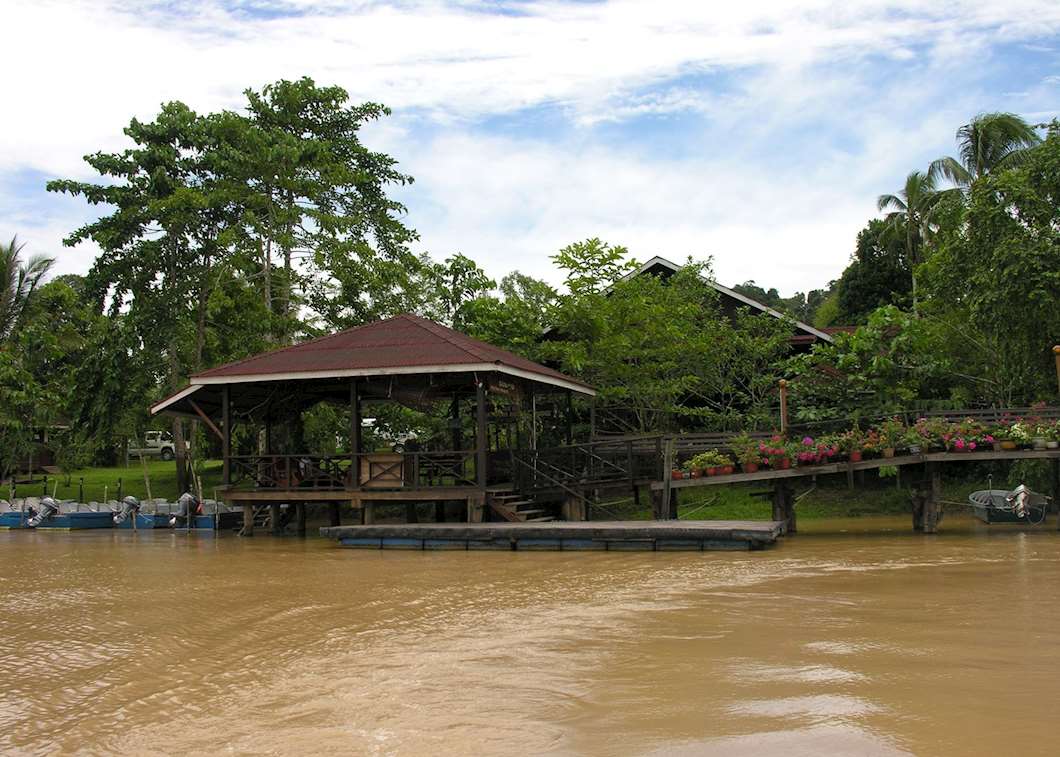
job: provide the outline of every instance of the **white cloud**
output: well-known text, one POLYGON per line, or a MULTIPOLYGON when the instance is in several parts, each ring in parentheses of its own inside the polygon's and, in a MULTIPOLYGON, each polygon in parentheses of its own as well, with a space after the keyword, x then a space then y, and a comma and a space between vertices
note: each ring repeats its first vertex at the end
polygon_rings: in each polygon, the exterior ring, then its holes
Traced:
MULTIPOLYGON (((0 52, 7 101, 16 110, 0 125, 0 185, 25 168, 57 176, 87 176, 82 154, 122 147, 121 129, 133 115, 150 118, 165 99, 180 99, 202 111, 239 107, 242 88, 305 75, 395 107, 396 119, 368 133, 418 179, 409 222, 423 233, 424 246, 442 255, 460 249, 481 259, 496 276, 516 267, 543 274, 556 247, 590 233, 626 243, 640 256, 714 253, 722 280, 758 279, 786 290, 814 286, 838 274, 877 193, 890 190, 902 174, 947 147, 954 129, 968 114, 993 108, 975 85, 982 53, 1000 41, 1049 48, 1060 31, 1060 5, 1053 0, 1000 2, 909 0, 713 3, 673 0, 564 3, 548 0, 517 4, 513 14, 489 13, 487 3, 271 1, 229 4, 206 0, 171 10, 150 1, 29 0, 0 6, 0 27, 8 32, 0 52), (545 107, 562 118, 572 134, 532 137, 489 134, 481 119, 545 107), (631 119, 669 116, 693 120, 680 138, 702 149, 669 150, 671 134, 601 142, 597 130, 631 119)), ((36 247, 49 251, 86 216, 82 201, 42 195, 45 217, 36 219, 24 196, 16 205, 0 197, 0 233, 13 226, 36 247)), ((63 270, 87 269, 87 250, 60 254, 63 270)))

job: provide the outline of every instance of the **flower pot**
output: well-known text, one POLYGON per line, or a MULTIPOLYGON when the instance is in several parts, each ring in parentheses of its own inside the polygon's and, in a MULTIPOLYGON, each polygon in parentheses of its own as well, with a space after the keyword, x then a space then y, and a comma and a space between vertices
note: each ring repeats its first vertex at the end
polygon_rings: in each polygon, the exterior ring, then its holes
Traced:
POLYGON ((849 453, 849 458, 850 462, 860 462, 863 458, 863 452, 856 450, 849 453))
POLYGON ((1060 442, 1056 441, 1046 441, 1046 449, 1054 450, 1060 448, 1060 442))
POLYGON ((993 451, 998 452, 1004 450, 1004 442, 994 442, 992 445, 993 451))
POLYGON ((701 471, 697 469, 694 469, 690 471, 690 478, 695 479, 697 479, 701 477, 701 471))
POLYGON ((882 457, 887 458, 893 458, 895 455, 895 449, 892 447, 888 448, 884 448, 882 451, 882 457))
POLYGON ((1042 450, 1046 449, 1046 439, 1043 437, 1036 437, 1032 439, 1033 443, 1033 450, 1042 450))
POLYGON ((791 459, 785 458, 778 462, 776 467, 781 470, 787 470, 791 468, 791 459))
POLYGON ((734 465, 725 465, 720 468, 719 475, 732 475, 734 472, 734 465))
POLYGON ((1000 444, 1002 450, 1011 451, 1016 450, 1018 445, 1015 441, 1009 440, 1004 440, 1000 444))
POLYGON ((715 466, 716 467, 707 467, 706 472, 707 476, 714 476, 718 475, 719 468, 715 466))
POLYGON ((676 470, 672 470, 671 476, 672 480, 683 480, 684 476, 683 472, 675 469, 676 470))
POLYGON ((742 463, 741 468, 744 473, 753 473, 757 472, 759 467, 757 463, 742 463))

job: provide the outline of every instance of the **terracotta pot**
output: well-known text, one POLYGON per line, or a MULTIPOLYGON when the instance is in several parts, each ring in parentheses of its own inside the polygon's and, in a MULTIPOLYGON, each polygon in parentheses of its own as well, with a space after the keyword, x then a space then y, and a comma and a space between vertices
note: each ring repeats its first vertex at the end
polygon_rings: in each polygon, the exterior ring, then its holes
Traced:
POLYGON ((882 457, 887 458, 893 458, 895 455, 895 448, 884 448, 882 451, 882 457))
POLYGON ((676 470, 672 470, 671 477, 674 480, 683 480, 684 476, 683 472, 675 469, 676 470))
POLYGON ((860 462, 863 458, 863 453, 859 450, 854 450, 849 455, 849 460, 852 462, 860 462))
POLYGON ((701 471, 698 469, 694 469, 690 471, 690 478, 695 479, 697 479, 701 477, 701 471))
POLYGON ((1018 446, 1016 442, 1011 440, 1007 440, 1000 442, 1001 450, 1011 451, 1016 450, 1018 446))
POLYGON ((758 463, 742 463, 741 468, 744 473, 753 473, 758 471, 759 467, 758 463))
POLYGON ((734 472, 734 465, 725 465, 720 468, 720 475, 732 475, 734 472))
POLYGON ((785 459, 780 460, 777 467, 781 470, 787 470, 791 468, 791 460, 787 458, 783 458, 785 459))
POLYGON ((716 467, 709 467, 705 470, 708 476, 713 476, 718 475, 719 468, 715 466, 716 467))

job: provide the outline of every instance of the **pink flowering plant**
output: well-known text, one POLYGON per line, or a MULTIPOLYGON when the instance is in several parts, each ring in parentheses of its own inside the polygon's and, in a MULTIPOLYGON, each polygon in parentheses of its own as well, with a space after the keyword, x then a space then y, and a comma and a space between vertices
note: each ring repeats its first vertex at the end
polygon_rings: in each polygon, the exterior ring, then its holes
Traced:
POLYGON ((813 465, 826 463, 837 455, 839 450, 833 438, 825 436, 815 439, 810 436, 805 436, 796 448, 796 460, 799 465, 813 465))
POLYGON ((791 456, 791 451, 785 439, 780 434, 774 434, 767 440, 759 443, 759 453, 764 463, 775 469, 782 469, 786 464, 790 464, 791 456))

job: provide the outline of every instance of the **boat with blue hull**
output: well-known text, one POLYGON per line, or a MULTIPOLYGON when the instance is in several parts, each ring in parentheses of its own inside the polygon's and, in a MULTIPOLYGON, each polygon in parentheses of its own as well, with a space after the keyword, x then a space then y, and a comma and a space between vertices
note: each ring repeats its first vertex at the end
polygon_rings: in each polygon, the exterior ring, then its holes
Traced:
POLYGON ((142 503, 134 497, 126 497, 120 502, 113 501, 105 503, 92 502, 87 504, 70 501, 61 502, 50 497, 28 498, 13 505, 0 499, 0 530, 87 530, 112 528, 130 530, 169 529, 179 531, 205 533, 237 529, 241 523, 242 514, 231 510, 222 503, 208 500, 201 504, 191 495, 184 495, 175 503, 160 501, 142 503))

